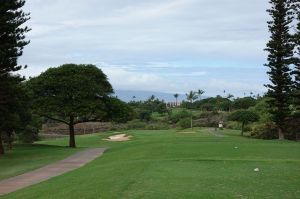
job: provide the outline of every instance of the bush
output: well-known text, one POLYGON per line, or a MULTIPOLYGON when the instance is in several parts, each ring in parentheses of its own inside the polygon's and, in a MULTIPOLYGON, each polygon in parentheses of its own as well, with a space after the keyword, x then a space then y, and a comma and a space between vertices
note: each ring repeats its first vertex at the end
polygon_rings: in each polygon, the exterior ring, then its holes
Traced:
MULTIPOLYGON (((226 125, 225 127, 229 129, 240 130, 242 130, 242 124, 238 122, 233 121, 229 121, 226 125)), ((245 124, 244 129, 245 132, 252 131, 252 127, 250 125, 246 125, 245 124)))
POLYGON ((18 135, 18 137, 21 142, 30 144, 33 143, 33 142, 38 140, 38 135, 39 129, 35 127, 28 125, 27 125, 25 129, 18 135))
POLYGON ((296 117, 290 118, 285 122, 287 122, 286 124, 286 128, 285 130, 286 134, 286 138, 292 140, 299 140, 300 138, 300 116, 296 117))
POLYGON ((186 110, 181 110, 183 111, 180 111, 176 113, 171 112, 170 115, 170 119, 169 117, 170 121, 174 124, 177 123, 182 119, 191 117, 191 113, 186 110))
POLYGON ((196 127, 217 127, 218 125, 219 120, 217 121, 212 121, 207 118, 200 118, 202 119, 193 120, 193 126, 196 127))
POLYGON ((181 119, 181 120, 177 122, 177 126, 182 127, 180 128, 186 129, 191 127, 191 122, 190 118, 183 118, 185 119, 181 119))
POLYGON ((251 137, 261 139, 278 139, 278 135, 276 125, 272 123, 268 123, 264 124, 258 123, 260 124, 256 124, 252 125, 251 137))
POLYGON ((145 129, 145 128, 147 124, 148 123, 143 122, 139 120, 131 120, 133 121, 129 121, 127 124, 127 128, 130 129, 145 129))
POLYGON ((148 130, 166 130, 170 129, 169 125, 168 124, 159 122, 160 123, 152 123, 147 125, 145 129, 148 130))
POLYGON ((237 130, 241 130, 241 126, 243 126, 238 122, 234 121, 230 121, 226 124, 226 128, 231 129, 237 130))
POLYGON ((150 111, 146 110, 141 110, 143 111, 140 111, 139 115, 139 119, 142 121, 150 121, 151 119, 151 115, 152 113, 150 111))

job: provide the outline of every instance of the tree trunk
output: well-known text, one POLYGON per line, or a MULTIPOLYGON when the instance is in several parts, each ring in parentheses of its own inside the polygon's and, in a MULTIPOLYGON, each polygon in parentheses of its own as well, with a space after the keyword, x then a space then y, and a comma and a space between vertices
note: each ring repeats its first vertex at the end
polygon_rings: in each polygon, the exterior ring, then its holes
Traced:
POLYGON ((285 138, 284 134, 281 127, 278 127, 278 134, 279 140, 284 140, 285 138))
POLYGON ((74 116, 70 116, 69 131, 69 147, 74 148, 76 148, 75 138, 74 123, 74 116))
POLYGON ((193 117, 191 115, 191 128, 193 131, 193 117))
POLYGON ((14 140, 13 137, 13 131, 9 131, 11 132, 7 132, 7 150, 12 150, 12 144, 14 140))
POLYGON ((243 121, 242 125, 241 136, 244 136, 244 129, 245 123, 243 121))
POLYGON ((0 134, 0 155, 3 155, 4 153, 4 148, 2 140, 1 131, 0 134))

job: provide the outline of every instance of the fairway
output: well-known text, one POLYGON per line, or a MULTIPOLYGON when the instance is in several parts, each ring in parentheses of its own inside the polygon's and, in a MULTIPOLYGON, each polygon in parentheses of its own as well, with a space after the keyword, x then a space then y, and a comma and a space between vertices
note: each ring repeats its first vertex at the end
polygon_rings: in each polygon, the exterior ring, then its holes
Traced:
MULTIPOLYGON (((243 199, 258 198, 266 198, 291 199, 300 198, 300 143, 285 141, 267 141, 238 137, 239 132, 226 130, 221 132, 222 136, 217 136, 211 133, 206 129, 196 129, 194 133, 181 133, 176 130, 154 131, 125 131, 129 135, 133 136, 132 140, 127 142, 112 142, 101 140, 113 134, 107 133, 81 136, 77 136, 79 150, 83 148, 101 147, 108 148, 103 156, 81 168, 41 183, 5 196, 0 199, 17 198, 27 199, 32 198, 71 198, 82 198, 145 199, 203 198, 207 199, 214 198, 239 198, 243 199), (255 172, 254 168, 259 168, 260 172, 255 172)), ((67 144, 67 139, 57 139, 59 140, 42 141, 36 147, 44 148, 43 144, 53 145, 53 156, 59 147, 67 144)), ((0 175, 3 179, 10 175, 3 175, 4 163, 9 160, 1 159, 0 164, 0 175)), ((43 151, 30 159, 34 162, 43 156, 43 151)), ((66 148, 60 147, 64 150, 57 158, 63 158, 66 154, 66 148)), ((50 153, 52 147, 48 146, 44 153, 50 153)))

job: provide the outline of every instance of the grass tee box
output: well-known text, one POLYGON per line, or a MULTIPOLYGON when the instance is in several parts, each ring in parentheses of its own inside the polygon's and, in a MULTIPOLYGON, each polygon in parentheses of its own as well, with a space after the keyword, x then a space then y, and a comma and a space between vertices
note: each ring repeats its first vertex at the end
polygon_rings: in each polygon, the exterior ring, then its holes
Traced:
MULTIPOLYGON (((175 130, 161 131, 131 131, 123 132, 133 137, 128 142, 111 142, 103 140, 114 133, 110 133, 82 136, 78 137, 78 146, 83 147, 103 147, 109 149, 102 157, 79 169, 47 181, 2 197, 4 198, 20 198, 24 199, 31 198, 108 198, 137 199, 144 198, 148 199, 183 198, 217 198, 244 198, 266 198, 291 199, 300 198, 300 144, 295 142, 254 140, 237 136, 239 131, 230 131, 216 132, 224 136, 217 136, 206 129, 196 129, 195 133, 180 133, 175 130), (259 168, 258 173, 253 170, 259 168)), ((67 139, 44 141, 40 143, 61 146, 66 145, 67 139)), ((0 175, 5 167, 1 164, 8 160, 0 160, 0 175)), ((32 157, 33 161, 39 157, 32 157)))

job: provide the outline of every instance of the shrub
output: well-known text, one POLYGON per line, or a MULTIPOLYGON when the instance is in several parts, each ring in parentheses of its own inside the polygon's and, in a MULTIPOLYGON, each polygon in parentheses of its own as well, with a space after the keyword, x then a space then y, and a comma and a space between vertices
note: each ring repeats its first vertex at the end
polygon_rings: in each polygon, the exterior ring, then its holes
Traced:
POLYGON ((231 129, 237 130, 241 130, 241 126, 243 126, 238 122, 234 121, 230 121, 226 124, 226 128, 231 129))
POLYGON ((300 138, 300 118, 299 116, 297 117, 289 118, 286 122, 286 128, 285 130, 286 134, 286 138, 292 140, 299 140, 300 138))
POLYGON ((130 129, 145 129, 145 128, 147 124, 148 123, 143 122, 139 120, 131 120, 133 121, 129 121, 127 124, 127 128, 130 129))
POLYGON ((176 123, 177 123, 182 119, 186 118, 190 118, 191 117, 191 113, 186 110, 181 110, 183 111, 180 111, 176 113, 170 113, 170 118, 169 118, 171 122, 175 124, 176 123))
POLYGON ((23 131, 19 134, 18 133, 18 137, 21 142, 30 144, 33 143, 33 142, 38 140, 38 135, 39 129, 33 126, 27 125, 23 131))
POLYGON ((276 125, 272 123, 268 123, 264 124, 259 123, 259 124, 252 125, 251 137, 255 138, 264 139, 278 139, 278 135, 276 125))
POLYGON ((139 114, 139 119, 142 121, 150 121, 151 119, 151 115, 152 113, 150 111, 146 110, 141 110, 139 114))
POLYGON ((186 118, 182 119, 177 122, 177 126, 178 126, 184 129, 192 127, 191 126, 191 120, 189 118, 186 118))
POLYGON ((170 128, 168 124, 159 122, 157 123, 153 123, 149 124, 144 128, 147 130, 166 130, 170 128))

